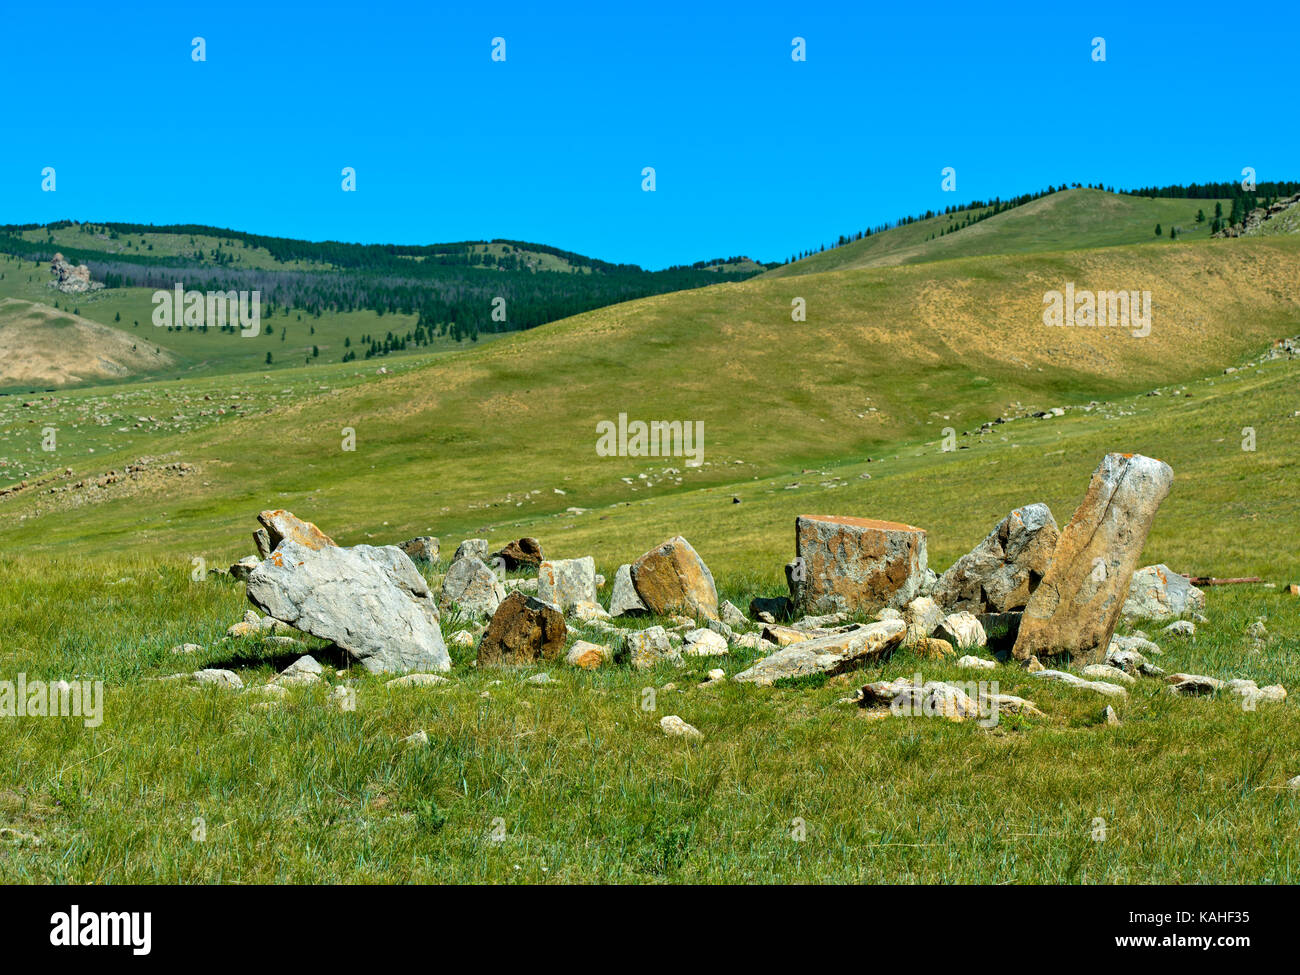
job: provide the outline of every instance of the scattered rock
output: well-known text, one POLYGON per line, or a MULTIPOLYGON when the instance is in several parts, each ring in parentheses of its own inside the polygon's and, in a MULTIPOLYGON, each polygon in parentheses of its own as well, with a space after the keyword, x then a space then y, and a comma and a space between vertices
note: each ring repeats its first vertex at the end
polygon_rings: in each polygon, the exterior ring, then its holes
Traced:
POLYGON ((547 685, 553 683, 557 683, 548 673, 540 673, 531 676, 526 679, 526 683, 537 686, 547 685))
POLYGON ((1031 656, 1024 663, 1024 669, 1029 673, 1033 674, 1040 673, 1046 669, 1044 665, 1040 662, 1036 656, 1031 656))
POLYGON ((239 690, 244 686, 240 677, 232 671, 223 669, 205 669, 194 672, 191 676, 197 684, 215 686, 226 689, 239 690))
POLYGON ((1226 682, 1208 676, 1179 673, 1169 675, 1165 678, 1171 692, 1181 696, 1201 696, 1212 695, 1226 688, 1226 682))
POLYGON ((451 643, 458 647, 467 649, 473 647, 475 640, 474 634, 467 630, 462 629, 455 632, 451 638, 451 643))
POLYGON ((1163 564, 1142 567, 1134 573, 1121 613, 1123 619, 1130 622, 1140 619, 1162 621, 1190 617, 1205 610, 1206 596, 1184 577, 1163 564))
POLYGON ((450 670, 451 663, 441 633, 437 608, 427 584, 409 558, 394 546, 344 548, 332 545, 313 550, 287 537, 278 544, 272 557, 261 563, 248 579, 248 598, 255 606, 307 633, 336 643, 372 673, 450 670))
POLYGON ((648 609, 637 594, 632 582, 630 563, 619 566, 615 575, 608 613, 613 617, 628 615, 643 615, 647 613, 648 609))
POLYGON ((269 531, 265 528, 260 528, 251 533, 254 543, 258 561, 261 561, 269 558, 273 550, 270 540, 269 531))
POLYGON ((585 623, 610 620, 610 616, 598 602, 583 601, 574 604, 570 609, 571 614, 577 619, 585 623))
POLYGON ((685 645, 684 652, 687 656, 712 656, 725 655, 729 653, 728 643, 725 638, 709 629, 705 628, 699 628, 690 630, 684 634, 685 645))
POLYGON ((945 615, 943 610, 932 597, 923 596, 915 599, 908 603, 904 612, 904 619, 907 625, 905 642, 911 644, 919 643, 923 639, 930 637, 943 620, 945 615))
POLYGON ((919 659, 934 660, 943 660, 954 655, 953 644, 944 639, 926 637, 914 644, 914 650, 919 659))
POLYGON ((485 563, 488 561, 488 540, 483 538, 472 538, 461 541, 453 556, 453 563, 464 558, 476 558, 485 563))
POLYGON ((569 650, 564 661, 569 665, 588 670, 596 669, 613 660, 613 650, 608 646, 597 644, 583 640, 577 640, 569 650))
POLYGON ((1049 508, 1041 503, 1017 508, 1004 518, 976 548, 960 558, 940 578, 932 594, 939 604, 951 610, 975 613, 1002 613, 1023 609, 1032 593, 1047 570, 1059 538, 1058 528, 1049 508))
POLYGON ((440 553, 439 538, 432 536, 418 536, 400 544, 398 547, 415 562, 433 563, 438 561, 440 553))
POLYGON ((956 662, 956 666, 965 669, 995 669, 998 663, 994 660, 982 658, 971 655, 966 655, 959 658, 956 662))
POLYGON ((412 673, 386 681, 385 686, 389 688, 433 687, 452 683, 449 679, 441 675, 429 673, 412 673))
POLYGON ((1102 712, 1101 717, 1102 722, 1109 726, 1120 726, 1120 720, 1116 711, 1111 705, 1106 705, 1102 712))
POLYGON ((204 646, 192 643, 185 643, 171 648, 170 654, 179 654, 190 655, 204 652, 204 646))
POLYGON ((721 604, 719 610, 720 617, 723 622, 734 628, 744 628, 752 625, 750 620, 733 604, 729 601, 724 600, 721 604))
POLYGON ((1288 695, 1283 685, 1272 685, 1260 688, 1254 680, 1244 679, 1235 679, 1227 682, 1226 689, 1232 693, 1242 697, 1244 705, 1251 708, 1257 703, 1263 702, 1274 703, 1281 703, 1288 695))
POLYGON ((509 543, 493 554, 493 558, 499 558, 507 570, 514 570, 524 567, 536 567, 541 565, 543 561, 542 547, 537 539, 530 537, 523 537, 509 543))
POLYGON ((1110 697, 1127 698, 1128 694, 1127 690, 1122 686, 1104 681, 1097 681, 1087 680, 1074 674, 1064 671, 1044 669, 1033 674, 1034 678, 1049 680, 1064 683, 1070 686, 1084 689, 1110 697))
POLYGON ((401 740, 402 744, 411 747, 426 747, 429 743, 429 738, 427 732, 422 729, 401 740))
POLYGON ((627 633, 626 644, 630 662, 636 669, 646 669, 654 666, 662 661, 681 663, 681 653, 673 646, 665 629, 661 626, 653 626, 643 630, 627 633))
POLYGON ((786 568, 791 591, 791 602, 798 613, 873 612, 887 605, 900 609, 916 596, 925 578, 927 564, 926 531, 906 524, 851 517, 800 515, 796 520, 796 561, 786 568))
POLYGON ((695 727, 685 722, 678 715, 667 715, 660 719, 660 727, 664 734, 673 737, 703 738, 702 733, 695 727))
POLYGON ((1195 626, 1190 620, 1179 620, 1165 627, 1164 631, 1173 635, 1186 638, 1194 637, 1195 633, 1195 626))
POLYGON ((476 617, 491 617, 505 598, 505 590, 500 580, 490 567, 476 556, 467 556, 453 561, 444 579, 439 604, 441 610, 445 612, 458 608, 463 612, 476 617))
POLYGON ((282 509, 262 511, 257 518, 267 532, 270 547, 273 553, 286 538, 304 548, 312 550, 336 546, 335 542, 312 523, 298 518, 291 513, 282 509))
POLYGON ((1099 659, 1106 651, 1156 510, 1172 486, 1173 474, 1167 464, 1142 455, 1107 454, 1093 475, 1085 497, 1061 535, 1043 579, 1028 600, 1012 654, 1020 660, 1031 655, 1059 657, 1085 663, 1099 659))
POLYGON ((1120 668, 1106 664, 1092 664, 1082 668, 1081 675, 1089 680, 1101 680, 1131 686, 1136 683, 1136 678, 1120 668))
POLYGON ((538 573, 538 599, 559 606, 561 610, 567 612, 577 603, 597 603, 594 559, 588 556, 579 559, 549 560, 540 562, 538 573))
POLYGON ((562 655, 567 637, 567 629, 562 611, 557 606, 519 592, 513 592, 500 604, 479 645, 477 658, 479 666, 530 664, 540 659, 553 660, 562 655))
POLYGON ((718 599, 713 576, 701 558, 685 538, 677 536, 646 553, 631 565, 630 574, 635 589, 642 602, 652 612, 661 616, 680 610, 697 618, 718 619, 718 599))
POLYGON ((300 657, 284 670, 274 679, 274 683, 280 686, 306 686, 321 682, 323 668, 311 655, 305 655, 300 657))
POLYGON ((962 650, 987 646, 987 637, 982 625, 972 613, 964 611, 947 615, 933 632, 934 636, 962 650))
POLYGON ((886 659, 902 642, 907 629, 903 621, 890 620, 873 623, 850 631, 792 644, 761 660, 732 679, 738 682, 750 682, 760 685, 769 685, 777 680, 823 673, 832 675, 855 669, 867 663, 886 659))

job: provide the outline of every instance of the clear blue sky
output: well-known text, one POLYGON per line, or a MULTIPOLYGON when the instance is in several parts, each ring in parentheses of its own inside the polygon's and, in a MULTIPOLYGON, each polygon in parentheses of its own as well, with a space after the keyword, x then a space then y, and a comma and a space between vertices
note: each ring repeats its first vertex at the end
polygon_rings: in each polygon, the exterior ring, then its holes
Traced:
POLYGON ((1251 165, 1261 180, 1300 178, 1300 129, 1283 116, 1295 110, 1300 35, 1294 3, 1201 3, 859 3, 459 3, 74 3, 7 3, 0 73, 5 108, 0 153, 0 224, 71 219, 208 224, 311 239, 416 243, 500 237, 542 242, 609 260, 656 267, 742 253, 770 261, 908 213, 1075 181, 1130 186, 1236 178, 1251 165), (342 167, 357 168, 357 193, 340 191, 342 167), (940 192, 940 170, 957 169, 957 193, 940 192), (791 38, 807 38, 807 62, 791 61, 791 38), (207 62, 191 61, 191 37, 206 38, 207 62), (57 192, 40 192, 44 166, 57 169, 57 192), (657 192, 641 192, 644 166, 657 169, 657 192), (490 60, 492 37, 506 38, 506 62, 490 60), (1092 61, 1090 40, 1105 37, 1107 62, 1092 61))

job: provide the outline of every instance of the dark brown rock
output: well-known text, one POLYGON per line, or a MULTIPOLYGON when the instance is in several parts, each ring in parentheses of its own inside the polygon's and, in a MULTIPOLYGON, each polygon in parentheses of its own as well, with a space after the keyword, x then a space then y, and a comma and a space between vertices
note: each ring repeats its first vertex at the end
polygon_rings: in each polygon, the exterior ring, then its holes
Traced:
POLYGON ((512 593, 499 605, 478 647, 477 660, 479 666, 510 665, 528 664, 540 659, 552 660, 562 655, 567 635, 567 629, 562 612, 556 606, 517 591, 512 593))

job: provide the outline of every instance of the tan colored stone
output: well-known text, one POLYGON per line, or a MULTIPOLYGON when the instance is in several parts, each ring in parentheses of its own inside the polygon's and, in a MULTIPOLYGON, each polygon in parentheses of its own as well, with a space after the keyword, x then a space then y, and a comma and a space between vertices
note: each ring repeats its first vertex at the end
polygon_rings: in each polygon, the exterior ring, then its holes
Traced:
POLYGON ((1087 493, 1060 537, 1055 552, 1042 581, 1027 601, 1012 655, 1024 661, 1031 656, 1065 658, 1085 664, 1099 661, 1107 650, 1157 509, 1170 490, 1174 473, 1164 462, 1143 456, 1112 453, 1105 456, 1092 476, 1087 493))
POLYGON ((336 546, 335 542, 312 523, 298 518, 286 510, 278 509, 262 511, 258 516, 258 520, 268 531, 270 548, 273 552, 284 538, 288 538, 309 549, 316 550, 329 546, 336 546))
POLYGON ((927 569, 926 531, 910 525, 878 520, 840 516, 800 515, 796 520, 796 561, 786 568, 795 611, 809 614, 862 611, 872 613, 886 606, 901 608, 915 597, 927 569))
POLYGON ((631 567, 630 573, 636 593, 651 612, 660 615, 683 612, 695 617, 718 619, 718 598, 713 577, 707 566, 685 538, 676 536, 640 557, 631 567))
POLYGON ((932 638, 927 637, 919 641, 914 648, 917 655, 920 659, 933 660, 942 660, 956 655, 953 645, 944 639, 932 638))
POLYGON ((611 660, 613 655, 610 647, 578 639, 570 649, 565 659, 567 664, 583 669, 594 670, 611 660))

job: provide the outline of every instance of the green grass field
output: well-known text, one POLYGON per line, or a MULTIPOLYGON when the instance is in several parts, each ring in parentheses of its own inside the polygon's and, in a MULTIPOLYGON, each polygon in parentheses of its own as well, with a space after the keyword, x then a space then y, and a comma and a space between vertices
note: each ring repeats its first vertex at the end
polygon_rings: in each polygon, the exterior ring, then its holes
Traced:
MULTIPOLYGON (((848 514, 902 521, 927 528, 931 565, 942 571, 1014 507, 1041 500, 1064 526, 1106 451, 1142 452, 1165 459, 1176 473, 1141 560, 1199 575, 1262 577, 1267 584, 1209 588, 1206 622, 1186 641, 1144 626, 1164 650, 1160 667, 1300 689, 1300 602, 1284 585, 1300 581, 1300 360, 1259 358, 1277 338, 1300 334, 1300 238, 1110 244, 1086 225, 1074 251, 1008 231, 1006 251, 732 283, 616 305, 482 345, 354 363, 264 369, 235 358, 170 379, 0 397, 0 491, 24 478, 31 486, 0 498, 0 679, 102 679, 107 687, 103 725, 56 719, 0 720, 0 831, 0 879, 10 882, 1171 882, 1298 882, 1300 795, 1284 787, 1300 770, 1300 723, 1294 698, 1244 711, 1236 697, 1183 700, 1143 677, 1120 706, 1120 728, 1101 723, 1102 697, 1038 680, 1013 666, 972 673, 904 651, 854 675, 772 688, 699 684, 714 665, 734 676, 758 655, 746 650, 639 673, 619 664, 589 673, 564 666, 481 672, 455 647, 449 685, 398 691, 321 653, 331 681, 354 680, 356 711, 331 708, 324 688, 295 690, 280 708, 257 709, 258 696, 151 679, 206 666, 235 668, 248 686, 264 683, 295 656, 271 643, 223 636, 247 607, 242 584, 191 577, 195 558, 219 567, 249 553, 258 510, 285 506, 348 545, 439 535, 445 560, 461 538, 537 536, 549 557, 593 556, 605 576, 675 533, 692 541, 733 603, 782 592, 798 513, 848 514), (1044 717, 1005 718, 993 729, 926 718, 871 720, 844 699, 866 680, 920 673, 927 679, 988 680, 1039 705, 1044 717), (1068 281, 1080 287, 1151 289, 1155 310, 1150 335, 1043 326, 1041 296, 1068 281), (703 465, 676 458, 597 457, 595 423, 619 415, 704 422, 703 465), (191 473, 96 487, 95 478, 141 459, 192 465, 191 473), (675 713, 704 732, 699 742, 664 737, 657 723, 675 713), (790 321, 791 298, 807 300, 808 322, 790 321), (206 648, 190 659, 168 652, 185 641, 206 648), (412 749, 401 740, 423 728, 430 744, 412 749), (56 429, 58 448, 42 450, 43 428, 56 429), (1258 619, 1268 630, 1262 645, 1246 635, 1258 619), (554 684, 525 682, 544 668, 554 684)), ((941 239, 955 242, 1020 210, 941 239)))

